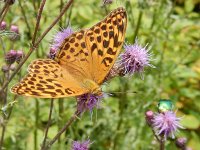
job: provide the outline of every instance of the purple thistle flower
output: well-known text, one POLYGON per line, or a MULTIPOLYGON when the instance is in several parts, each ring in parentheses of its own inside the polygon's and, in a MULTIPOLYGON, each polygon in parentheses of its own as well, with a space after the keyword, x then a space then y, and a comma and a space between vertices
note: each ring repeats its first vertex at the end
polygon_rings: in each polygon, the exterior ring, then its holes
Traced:
POLYGON ((152 55, 146 47, 147 46, 143 47, 137 43, 137 41, 136 40, 135 44, 131 45, 126 44, 124 47, 125 51, 120 55, 120 59, 119 64, 120 67, 123 72, 122 74, 124 75, 126 74, 131 75, 135 73, 135 72, 142 73, 144 71, 144 67, 148 66, 153 67, 155 67, 154 66, 150 64, 150 62, 152 55))
POLYGON ((57 51, 58 51, 64 40, 72 34, 74 33, 71 27, 66 27, 68 28, 64 29, 56 34, 53 39, 53 40, 50 51, 50 58, 54 58, 57 51), (55 52, 52 52, 53 51, 55 52))
POLYGON ((91 140, 87 140, 82 142, 77 141, 73 141, 71 150, 89 150, 89 145, 91 144, 90 141, 91 140))
POLYGON ((5 30, 6 28, 6 22, 4 21, 2 21, 0 25, 0 30, 5 30))
POLYGON ((175 113, 172 111, 166 111, 168 112, 158 113, 157 113, 154 115, 153 124, 152 123, 153 128, 157 135, 163 135, 165 139, 170 136, 173 138, 175 137, 175 132, 179 131, 178 130, 178 128, 182 128, 183 130, 183 128, 180 124, 181 117, 180 119, 180 117, 176 117, 176 113, 175 113))
POLYGON ((100 104, 102 97, 103 99, 103 96, 93 95, 95 94, 90 94, 86 93, 88 94, 84 94, 77 97, 77 109, 79 112, 83 112, 87 110, 88 110, 92 111, 94 107, 99 108, 99 102, 100 104))

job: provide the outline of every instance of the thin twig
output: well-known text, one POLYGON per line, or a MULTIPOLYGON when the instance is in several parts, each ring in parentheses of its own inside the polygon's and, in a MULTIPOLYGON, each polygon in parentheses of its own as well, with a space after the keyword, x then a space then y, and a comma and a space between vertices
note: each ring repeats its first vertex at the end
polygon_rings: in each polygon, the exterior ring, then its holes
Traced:
POLYGON ((140 10, 138 19, 136 28, 134 33, 133 44, 135 42, 136 38, 138 35, 139 29, 141 25, 141 20, 143 15, 143 11, 141 10, 140 10))
MULTIPOLYGON (((2 129, 1 137, 0 142, 0 150, 2 149, 3 145, 4 138, 5 136, 6 126, 8 123, 8 121, 11 115, 13 108, 13 106, 11 106, 9 112, 7 116, 3 115, 5 124, 3 124, 2 129)), ((13 102, 14 101, 17 99, 17 94, 16 96, 15 94, 13 102)))
POLYGON ((38 131, 37 133, 39 118, 39 103, 38 99, 35 99, 35 108, 36 106, 35 115, 35 124, 34 137, 34 150, 35 150, 39 149, 37 148, 38 146, 37 138, 38 136, 38 131))
MULTIPOLYGON (((9 1, 7 0, 4 5, 0 13, 0 19, 2 15, 3 14, 7 7, 9 7, 9 1)), ((1 21, 0 23, 1 25, 1 21)))
POLYGON ((35 44, 35 45, 39 45, 39 44, 41 41, 46 35, 53 27, 61 18, 65 13, 69 7, 70 7, 73 2, 73 0, 69 0, 69 1, 64 7, 57 18, 53 21, 53 22, 44 32, 38 39, 36 43, 35 44))
POLYGON ((71 4, 72 4, 73 0, 70 0, 65 6, 60 14, 53 22, 44 32, 38 39, 35 43, 35 44, 30 47, 29 51, 22 61, 19 64, 16 69, 13 73, 9 79, 2 87, 0 91, 0 93, 4 90, 13 78, 21 68, 22 66, 26 61, 32 53, 35 48, 36 50, 36 48, 40 43, 41 41, 46 35, 53 27, 59 20, 64 14, 67 9, 68 9, 71 4))
POLYGON ((42 2, 41 2, 37 17, 36 27, 35 28, 32 40, 32 46, 35 46, 35 41, 36 37, 39 27, 40 21, 44 6, 46 2, 46 0, 42 0, 42 2))
POLYGON ((49 114, 48 122, 46 127, 45 134, 41 148, 42 150, 45 146, 46 144, 46 141, 48 133, 49 128, 51 124, 51 118, 52 114, 53 106, 54 99, 52 97, 51 102, 49 114))
POLYGON ((19 5, 21 9, 23 17, 24 17, 25 22, 28 29, 29 35, 28 33, 30 39, 30 35, 33 35, 31 33, 31 29, 27 18, 26 15, 25 11, 21 3, 21 0, 17 1, 19 2, 19 5))
POLYGON ((11 5, 8 4, 3 13, 0 20, 0 25, 1 23, 5 17, 9 9, 9 6, 11 5))
POLYGON ((80 112, 76 111, 74 115, 70 118, 70 121, 69 119, 67 123, 66 121, 66 124, 64 126, 56 135, 46 146, 47 147, 45 147, 41 150, 48 150, 59 138, 69 127, 78 117, 80 114, 80 112))

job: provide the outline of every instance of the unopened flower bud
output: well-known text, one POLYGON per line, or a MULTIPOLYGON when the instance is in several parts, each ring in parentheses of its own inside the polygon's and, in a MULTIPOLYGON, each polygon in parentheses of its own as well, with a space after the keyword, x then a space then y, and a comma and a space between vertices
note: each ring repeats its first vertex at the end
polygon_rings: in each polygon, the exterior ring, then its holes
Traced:
POLYGON ((1 69, 3 73, 4 72, 5 73, 9 71, 9 66, 7 65, 3 65, 1 69))
POLYGON ((6 2, 10 5, 14 4, 15 2, 15 0, 4 0, 4 2, 6 2))
POLYGON ((17 56, 17 52, 14 50, 10 50, 5 56, 5 60, 7 64, 13 64, 15 61, 17 56))
POLYGON ((154 115, 153 111, 150 110, 145 113, 146 119, 146 120, 149 126, 150 125, 151 126, 153 122, 154 115))
POLYGON ((10 40, 14 41, 18 40, 20 36, 19 35, 19 30, 18 26, 14 25, 11 25, 10 30, 10 31, 15 32, 11 35, 10 36, 10 40))
POLYGON ((13 71, 16 69, 15 63, 14 65, 13 63, 10 67, 10 70, 13 71))
POLYGON ((16 61, 18 64, 20 62, 24 55, 23 51, 22 50, 18 50, 17 52, 16 61))
POLYGON ((184 137, 180 137, 182 138, 178 138, 176 141, 176 146, 179 148, 185 148, 187 141, 188 140, 184 137))
POLYGON ((112 0, 103 0, 103 4, 105 5, 110 4, 114 1, 112 0))
POLYGON ((0 30, 5 30, 6 28, 6 22, 4 21, 2 21, 0 25, 0 30))
POLYGON ((18 26, 14 25, 11 25, 10 30, 11 31, 17 33, 19 33, 19 29, 18 26))

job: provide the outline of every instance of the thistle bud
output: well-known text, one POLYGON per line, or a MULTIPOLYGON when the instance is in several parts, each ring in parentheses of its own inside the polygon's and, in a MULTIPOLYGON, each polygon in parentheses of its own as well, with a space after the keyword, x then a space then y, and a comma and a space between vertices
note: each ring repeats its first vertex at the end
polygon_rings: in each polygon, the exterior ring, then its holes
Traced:
POLYGON ((176 141, 176 146, 179 148, 185 148, 186 147, 187 139, 184 137, 180 137, 182 138, 178 138, 176 141))
POLYGON ((15 61, 17 56, 17 52, 14 50, 10 50, 5 56, 5 60, 7 64, 13 64, 15 61))
POLYGON ((15 0, 4 0, 4 2, 6 2, 10 5, 14 4, 15 2, 15 0))
POLYGON ((153 122, 154 115, 153 111, 150 110, 145 113, 146 119, 146 120, 149 126, 150 125, 151 126, 153 122))
POLYGON ((11 41, 15 41, 19 39, 20 35, 19 37, 19 30, 18 26, 14 25, 11 25, 10 30, 11 31, 14 33, 11 35, 10 34, 10 39, 11 41))
POLYGON ((6 22, 4 21, 2 21, 0 25, 0 30, 5 30, 6 28, 6 22))
POLYGON ((23 57, 24 55, 23 51, 22 50, 18 50, 16 56, 17 54, 16 58, 16 62, 19 63, 23 57))
POLYGON ((9 66, 7 65, 3 65, 1 69, 3 73, 4 72, 5 73, 9 71, 9 66))

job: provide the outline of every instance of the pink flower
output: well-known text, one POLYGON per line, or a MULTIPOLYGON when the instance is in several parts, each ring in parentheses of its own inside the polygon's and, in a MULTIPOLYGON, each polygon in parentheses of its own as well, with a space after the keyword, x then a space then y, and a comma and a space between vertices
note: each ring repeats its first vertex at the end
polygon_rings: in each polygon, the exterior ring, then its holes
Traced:
POLYGON ((141 73, 143 72, 145 67, 147 66, 154 67, 154 66, 150 64, 150 62, 152 54, 150 54, 148 48, 147 50, 145 45, 145 47, 143 47, 137 43, 137 41, 136 40, 135 44, 131 45, 126 44, 124 47, 125 51, 120 55, 120 59, 119 66, 123 71, 124 73, 122 74, 126 74, 131 75, 135 73, 136 72, 141 73))
POLYGON ((82 142, 78 141, 73 141, 72 147, 71 150, 89 150, 89 145, 91 144, 90 141, 91 140, 87 140, 82 142))
POLYGON ((179 128, 180 128, 184 129, 183 128, 180 124, 180 122, 181 118, 176 116, 176 114, 172 111, 168 111, 161 113, 157 113, 154 115, 153 124, 152 123, 153 128, 157 135, 164 135, 165 139, 170 136, 173 138, 175 137, 175 132, 177 132, 179 128))
POLYGON ((56 34, 54 37, 52 46, 51 47, 56 49, 60 49, 59 48, 63 42, 65 38, 69 37, 73 32, 72 28, 70 27, 66 27, 68 28, 64 29, 56 34))
POLYGON ((103 96, 99 96, 92 94, 84 94, 82 95, 77 97, 77 109, 79 112, 83 112, 87 110, 88 110, 92 111, 94 107, 99 108, 99 102, 100 104, 102 97, 103 99, 103 96))
POLYGON ((71 27, 66 27, 68 28, 64 29, 56 34, 53 39, 53 40, 50 51, 50 58, 54 58, 56 54, 57 50, 58 51, 64 40, 72 34, 74 33, 71 27))

